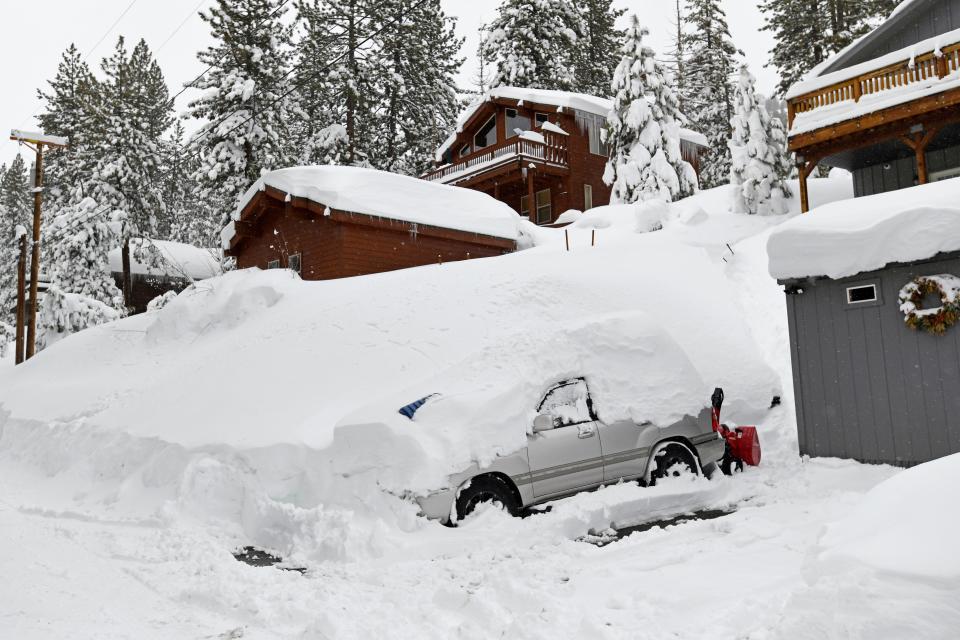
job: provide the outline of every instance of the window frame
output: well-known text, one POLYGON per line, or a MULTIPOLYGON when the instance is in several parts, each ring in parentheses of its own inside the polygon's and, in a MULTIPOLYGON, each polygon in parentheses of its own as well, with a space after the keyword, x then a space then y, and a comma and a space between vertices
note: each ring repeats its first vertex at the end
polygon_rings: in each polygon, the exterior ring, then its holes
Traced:
POLYGON ((458 152, 458 158, 462 158, 468 155, 472 152, 472 148, 470 143, 466 143, 460 148, 458 152))
POLYGON ((881 283, 879 279, 871 279, 842 283, 842 302, 846 310, 851 310, 875 307, 884 305, 883 299, 881 283), (850 301, 850 291, 854 289, 864 288, 873 286, 874 295, 874 299, 855 302, 850 301))
POLYGON ((496 120, 497 114, 493 113, 480 127, 476 129, 472 139, 472 146, 474 150, 486 149, 497 144, 498 138, 496 128, 497 130, 496 120), (493 120, 493 126, 492 130, 494 134, 493 142, 483 146, 477 145, 477 137, 480 133, 493 120))
POLYGON ((533 220, 537 224, 546 224, 552 221, 552 197, 550 197, 550 189, 546 188, 535 192, 534 196, 535 200, 543 193, 547 193, 548 195, 549 202, 545 205, 536 204, 536 220, 530 217, 529 204, 529 195, 522 195, 520 201, 520 209, 519 214, 522 216, 526 215, 529 220, 533 220), (540 210, 544 207, 548 208, 549 216, 545 222, 540 222, 540 210), (524 202, 527 201, 526 213, 524 213, 524 202))
POLYGON ((542 126, 545 122, 549 122, 549 114, 542 112, 534 112, 534 123, 537 128, 542 128, 542 126), (543 116, 543 120, 541 121, 539 116, 543 116))
POLYGON ((593 208, 593 189, 592 185, 588 183, 583 183, 584 199, 584 212, 588 210, 593 208))
POLYGON ((582 383, 586 393, 586 404, 588 411, 588 419, 583 421, 560 425, 558 428, 562 428, 580 425, 598 421, 599 419, 594 409, 592 398, 586 379, 583 377, 578 377, 559 382, 551 386, 544 394, 537 406, 536 413, 541 415, 544 405, 551 394, 560 389, 565 387, 582 383))
POLYGON ((279 258, 274 260, 269 260, 267 263, 267 270, 276 269, 280 269, 280 262, 279 258))
POLYGON ((606 120, 601 116, 586 111, 576 110, 575 115, 576 124, 582 135, 586 136, 588 140, 588 149, 591 154, 603 157, 609 157, 609 146, 603 139, 603 133, 606 120))
POLYGON ((303 273, 302 272, 302 252, 296 252, 298 253, 287 255, 287 268, 294 271, 299 274, 303 273), (296 259, 297 263, 297 268, 294 269, 290 264, 292 259, 296 259))

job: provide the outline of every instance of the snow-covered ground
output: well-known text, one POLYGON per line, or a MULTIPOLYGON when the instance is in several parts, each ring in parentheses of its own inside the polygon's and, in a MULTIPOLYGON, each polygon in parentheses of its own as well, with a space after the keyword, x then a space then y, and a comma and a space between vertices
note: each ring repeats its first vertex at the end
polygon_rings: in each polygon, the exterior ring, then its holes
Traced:
MULTIPOLYGON (((512 255, 331 282, 301 283, 282 272, 236 274, 198 284, 162 310, 77 334, 18 369, 0 363, 0 600, 4 638, 141 638, 580 638, 949 638, 960 623, 960 566, 936 555, 960 521, 943 488, 956 485, 960 456, 905 472, 846 461, 797 458, 783 294, 767 273, 766 237, 783 219, 726 214, 729 193, 720 188, 670 207, 602 208, 583 214, 569 230, 571 250, 566 252, 564 230, 526 230, 535 247, 512 255), (594 351, 615 360, 631 346, 607 331, 638 313, 659 323, 706 384, 726 387, 728 419, 759 424, 764 464, 732 478, 679 478, 650 489, 624 483, 559 501, 547 512, 516 520, 495 509, 483 509, 454 530, 417 517, 414 502, 399 496, 400 485, 429 488, 464 455, 483 457, 516 445, 516 434, 496 421, 558 377, 589 366, 594 351), (358 419, 440 389, 460 400, 482 434, 425 432, 425 424, 410 423, 410 433, 358 419), (602 547, 583 540, 610 539, 606 530, 708 509, 730 514, 637 532, 602 547), (235 561, 230 552, 250 544, 270 549, 306 573, 252 567, 235 561), (503 402, 482 416, 467 392, 470 385, 483 387, 503 402), (899 545, 922 545, 901 555, 899 545)), ((849 180, 817 180, 810 185, 814 204, 850 196, 849 180)), ((640 370, 638 378, 665 374, 640 370)))

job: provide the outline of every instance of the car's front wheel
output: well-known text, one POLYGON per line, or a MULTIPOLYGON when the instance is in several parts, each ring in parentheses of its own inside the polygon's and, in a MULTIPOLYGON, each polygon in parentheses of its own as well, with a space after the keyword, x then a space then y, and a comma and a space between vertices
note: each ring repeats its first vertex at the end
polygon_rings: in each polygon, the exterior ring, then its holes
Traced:
POLYGON ((648 484, 652 486, 656 485, 657 481, 669 477, 677 477, 688 474, 699 475, 700 467, 697 457, 687 446, 679 442, 668 442, 658 446, 654 453, 648 472, 648 484))
POLYGON ((511 487, 503 480, 495 476, 482 476, 470 480, 469 484, 458 492, 456 503, 457 521, 461 520, 471 513, 482 503, 500 504, 508 513, 515 516, 519 514, 520 505, 511 487))

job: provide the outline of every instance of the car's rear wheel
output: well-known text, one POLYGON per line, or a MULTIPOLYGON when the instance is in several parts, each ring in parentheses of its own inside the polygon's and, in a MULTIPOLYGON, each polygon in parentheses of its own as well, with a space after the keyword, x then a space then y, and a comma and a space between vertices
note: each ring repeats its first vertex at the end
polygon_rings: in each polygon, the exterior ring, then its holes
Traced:
POLYGON ((469 485, 459 491, 456 502, 457 521, 461 520, 471 513, 482 503, 488 503, 499 504, 511 515, 515 516, 519 514, 520 508, 519 502, 511 487, 503 480, 495 476, 481 476, 470 481, 469 485))
POLYGON ((677 477, 689 474, 700 475, 700 467, 697 457, 687 446, 679 442, 668 442, 658 446, 653 455, 648 474, 648 484, 653 487, 658 481, 669 477, 677 477))

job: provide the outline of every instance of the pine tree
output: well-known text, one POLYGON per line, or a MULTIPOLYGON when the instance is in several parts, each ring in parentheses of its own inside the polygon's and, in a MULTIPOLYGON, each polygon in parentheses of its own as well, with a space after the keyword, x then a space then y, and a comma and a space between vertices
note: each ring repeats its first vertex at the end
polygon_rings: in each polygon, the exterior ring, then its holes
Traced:
POLYGON ((55 77, 48 82, 49 91, 38 90, 38 97, 44 104, 44 111, 37 116, 44 133, 68 137, 70 145, 47 155, 44 161, 44 209, 54 212, 73 201, 79 201, 83 196, 84 180, 92 174, 96 164, 95 159, 88 146, 92 135, 93 117, 92 109, 97 83, 75 45, 71 44, 62 55, 55 77))
POLYGON ((134 236, 157 238, 162 228, 170 229, 160 183, 161 137, 171 124, 173 117, 168 91, 162 73, 144 41, 140 41, 128 56, 124 40, 120 36, 113 54, 102 61, 104 80, 98 84, 95 126, 90 148, 98 159, 96 170, 90 181, 89 192, 99 205, 111 209, 117 217, 125 222, 122 238, 124 242, 134 236))
POLYGON ((201 247, 217 247, 220 228, 218 216, 205 209, 203 200, 197 196, 199 188, 195 178, 198 165, 197 156, 186 145, 186 135, 184 126, 181 120, 177 120, 174 125, 168 138, 163 141, 161 147, 162 169, 161 173, 164 205, 169 213, 170 223, 169 237, 173 240, 201 247))
POLYGON ((608 119, 606 138, 610 147, 610 155, 603 180, 612 187, 611 202, 630 203, 656 198, 669 202, 692 194, 696 189, 696 176, 692 167, 681 156, 677 101, 662 67, 656 62, 654 51, 642 41, 650 32, 638 22, 637 16, 631 16, 622 58, 616 70, 611 88, 614 94, 614 104, 608 119))
POLYGON ((616 27, 616 21, 625 13, 625 9, 617 9, 613 7, 613 0, 583 0, 577 3, 582 16, 583 26, 583 35, 576 44, 575 51, 576 59, 577 91, 595 96, 608 96, 614 73, 620 60, 619 53, 623 46, 623 35, 616 27))
POLYGON ((878 25, 902 0, 764 0, 759 6, 765 17, 763 30, 773 32, 775 43, 768 66, 777 68, 780 79, 777 89, 782 96, 791 86, 817 65, 878 25))
POLYGON ((481 96, 491 89, 495 78, 494 61, 491 55, 491 51, 487 46, 488 33, 485 27, 481 27, 480 36, 476 54, 477 62, 477 68, 472 78, 473 90, 466 93, 477 96, 481 96))
POLYGON ((708 150, 701 159, 700 183, 703 188, 715 187, 728 181, 730 166, 730 155, 727 143, 730 137, 730 122, 733 115, 733 90, 731 79, 735 71, 734 58, 739 52, 732 42, 725 14, 720 5, 720 0, 689 0, 686 18, 689 35, 688 44, 689 56, 685 63, 685 83, 687 90, 686 113, 695 127, 708 138, 708 150))
POLYGON ((745 65, 741 69, 735 93, 735 114, 731 123, 733 134, 729 144, 732 158, 730 177, 730 182, 735 188, 731 212, 766 215, 787 213, 791 192, 785 181, 785 139, 782 123, 768 114, 764 106, 764 97, 756 93, 755 80, 745 65))
POLYGON ((674 86, 681 112, 685 113, 685 106, 687 94, 686 71, 685 63, 688 51, 688 36, 685 31, 685 22, 681 4, 681 0, 675 0, 675 13, 672 24, 673 29, 672 38, 672 48, 669 53, 670 59, 669 67, 673 75, 674 86))
POLYGON ((376 88, 380 71, 377 65, 376 52, 380 49, 376 31, 380 22, 373 18, 381 13, 380 4, 374 0, 301 0, 296 6, 302 33, 297 45, 297 105, 307 126, 307 133, 300 136, 315 141, 313 156, 341 158, 348 165, 369 165, 369 154, 378 146, 376 88))
POLYGON ((418 175, 431 166, 436 148, 442 141, 445 132, 453 128, 459 111, 455 78, 463 60, 458 54, 463 41, 455 36, 455 21, 442 13, 439 0, 431 0, 417 4, 411 9, 404 0, 382 1, 379 15, 381 36, 377 54, 378 66, 384 70, 379 76, 377 98, 381 105, 377 139, 379 143, 370 153, 374 166, 387 171, 418 175))
POLYGON ((14 320, 11 310, 15 306, 16 296, 16 264, 19 254, 16 232, 18 226, 26 226, 31 217, 31 199, 26 167, 22 157, 18 154, 9 168, 4 165, 0 182, 0 323, 12 324, 14 320))
POLYGON ((583 18, 572 0, 502 0, 497 16, 489 26, 489 36, 486 41, 486 50, 498 67, 493 86, 505 85, 539 89, 572 90, 577 86, 576 69, 576 50, 578 38, 584 33, 583 18))
POLYGON ((200 16, 210 27, 215 43, 197 55, 200 62, 211 69, 193 84, 203 94, 188 105, 188 116, 204 121, 189 143, 202 158, 196 176, 201 186, 201 198, 224 218, 232 213, 242 195, 262 172, 286 166, 295 155, 286 130, 292 118, 293 99, 289 97, 290 43, 292 28, 283 23, 284 6, 277 0, 219 0, 200 16))

